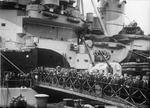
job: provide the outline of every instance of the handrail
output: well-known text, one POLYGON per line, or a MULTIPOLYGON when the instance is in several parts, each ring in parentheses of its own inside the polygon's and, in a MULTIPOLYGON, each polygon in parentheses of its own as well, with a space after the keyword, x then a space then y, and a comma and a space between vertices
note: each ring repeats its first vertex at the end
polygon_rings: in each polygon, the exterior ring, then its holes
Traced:
POLYGON ((4 85, 2 86, 7 87, 19 87, 23 86, 28 87, 32 87, 32 85, 33 83, 31 79, 17 79, 19 80, 15 79, 17 80, 11 79, 9 80, 4 80, 4 85))
POLYGON ((149 103, 149 97, 150 91, 149 89, 145 89, 129 86, 129 87, 124 84, 122 85, 118 84, 114 84, 110 82, 102 81, 100 77, 100 79, 93 76, 81 76, 80 73, 70 73, 70 72, 65 75, 65 72, 60 74, 58 74, 54 71, 49 71, 49 70, 47 71, 42 71, 44 72, 39 71, 39 77, 38 81, 49 86, 51 86, 68 90, 72 90, 75 92, 77 92, 90 95, 97 97, 103 97, 108 96, 112 98, 117 97, 118 97, 125 101, 122 102, 124 102, 131 105, 131 106, 138 105, 144 105, 149 103))

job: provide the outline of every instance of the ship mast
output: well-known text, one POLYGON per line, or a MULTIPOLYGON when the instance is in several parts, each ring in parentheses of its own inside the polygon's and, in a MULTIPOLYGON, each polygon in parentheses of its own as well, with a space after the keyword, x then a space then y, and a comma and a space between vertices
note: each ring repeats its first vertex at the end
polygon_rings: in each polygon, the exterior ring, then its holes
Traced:
POLYGON ((108 34, 106 30, 105 26, 102 20, 101 16, 96 7, 96 5, 94 1, 95 0, 91 0, 94 10, 98 18, 98 20, 101 25, 105 36, 108 36, 108 34))
POLYGON ((84 15, 84 7, 83 0, 77 0, 77 6, 76 6, 79 10, 83 17, 84 15))
POLYGON ((84 7, 83 0, 81 0, 81 6, 82 14, 84 17, 84 7))

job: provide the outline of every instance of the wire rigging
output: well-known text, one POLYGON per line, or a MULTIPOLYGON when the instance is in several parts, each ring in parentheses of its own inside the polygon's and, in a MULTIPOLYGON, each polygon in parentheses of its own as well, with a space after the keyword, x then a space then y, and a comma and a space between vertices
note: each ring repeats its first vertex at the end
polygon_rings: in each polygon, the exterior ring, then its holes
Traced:
POLYGON ((0 52, 0 56, 1 56, 6 60, 20 72, 20 73, 25 74, 25 72, 24 72, 17 66, 4 55, 1 53, 0 52))

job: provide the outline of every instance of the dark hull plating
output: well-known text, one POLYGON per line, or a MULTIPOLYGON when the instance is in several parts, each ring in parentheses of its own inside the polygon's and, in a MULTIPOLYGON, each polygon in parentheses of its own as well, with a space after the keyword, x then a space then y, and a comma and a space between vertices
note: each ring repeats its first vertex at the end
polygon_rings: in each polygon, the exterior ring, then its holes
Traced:
POLYGON ((3 56, 2 57, 2 70, 5 71, 19 71, 15 68, 17 67, 21 70, 25 72, 29 72, 33 69, 36 69, 34 68, 42 66, 47 67, 52 67, 54 68, 59 65, 60 66, 65 67, 69 67, 69 64, 64 57, 60 54, 51 50, 35 48, 36 49, 32 49, 29 51, 2 51, 3 56), (4 59, 7 58, 8 60, 4 59), (5 58, 3 57, 4 55, 5 57, 5 58))

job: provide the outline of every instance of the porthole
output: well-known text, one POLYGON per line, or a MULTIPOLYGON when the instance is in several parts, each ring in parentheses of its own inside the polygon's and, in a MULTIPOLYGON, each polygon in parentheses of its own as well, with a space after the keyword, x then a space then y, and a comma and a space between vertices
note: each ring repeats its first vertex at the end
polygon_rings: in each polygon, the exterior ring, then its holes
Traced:
POLYGON ((6 23, 1 23, 1 26, 4 27, 6 26, 6 23))
POLYGON ((69 57, 70 61, 72 58, 73 57, 69 57))
POLYGON ((87 58, 86 60, 85 58, 84 62, 88 62, 87 58))

